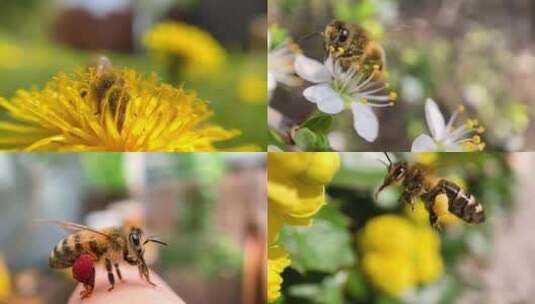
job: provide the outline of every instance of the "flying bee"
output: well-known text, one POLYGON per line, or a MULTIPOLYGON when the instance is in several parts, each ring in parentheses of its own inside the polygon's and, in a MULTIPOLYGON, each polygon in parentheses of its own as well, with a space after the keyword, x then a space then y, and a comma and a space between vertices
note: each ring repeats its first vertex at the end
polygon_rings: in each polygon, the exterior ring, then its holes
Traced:
MULTIPOLYGON (((79 256, 83 254, 90 254, 96 262, 104 261, 104 265, 107 272, 108 280, 111 286, 108 291, 113 290, 115 283, 115 277, 112 270, 112 265, 119 279, 122 280, 122 276, 119 268, 119 263, 123 260, 127 263, 138 267, 140 277, 145 279, 151 286, 156 286, 150 279, 149 270, 144 259, 144 247, 147 243, 152 242, 163 245, 167 245, 166 243, 152 238, 145 237, 143 232, 140 228, 133 226, 112 227, 98 230, 82 225, 65 222, 52 221, 51 222, 72 233, 58 243, 50 253, 49 258, 49 266, 54 269, 61 269, 71 267, 79 256)), ((82 293, 82 298, 88 297, 93 291, 94 285, 84 285, 85 289, 82 293)))
POLYGON ((347 69, 354 67, 361 71, 365 71, 367 75, 372 75, 376 78, 382 78, 386 65, 386 61, 384 49, 375 41, 371 38, 368 32, 362 27, 358 25, 337 20, 334 20, 326 26, 323 33, 324 41, 324 45, 326 52, 341 64, 342 68, 347 69))
POLYGON ((473 195, 462 190, 460 186, 453 182, 448 180, 436 177, 432 172, 431 168, 419 163, 411 163, 402 161, 393 163, 386 152, 385 154, 388 160, 387 169, 387 174, 384 179, 384 181, 375 194, 376 197, 382 190, 391 185, 401 185, 403 191, 400 200, 400 204, 407 204, 413 208, 415 199, 419 197, 423 200, 425 207, 429 213, 429 220, 431 225, 436 228, 440 228, 438 220, 438 216, 435 210, 435 205, 437 196, 444 193, 447 197, 448 211, 468 223, 481 223, 485 221, 485 214, 482 205, 477 201, 473 195))

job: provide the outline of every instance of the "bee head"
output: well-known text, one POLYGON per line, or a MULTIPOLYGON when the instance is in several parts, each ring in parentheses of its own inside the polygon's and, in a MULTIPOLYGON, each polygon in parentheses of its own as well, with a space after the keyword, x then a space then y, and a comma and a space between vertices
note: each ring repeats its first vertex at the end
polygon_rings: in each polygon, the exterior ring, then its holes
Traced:
POLYGON ((351 32, 347 25, 343 21, 333 20, 326 28, 324 34, 326 45, 327 51, 331 53, 335 52, 335 56, 341 55, 347 48, 346 46, 350 41, 351 32))
POLYGON ((406 162, 401 162, 393 163, 387 153, 384 153, 389 163, 384 163, 387 168, 387 174, 384 179, 383 183, 378 189, 375 194, 375 198, 377 199, 378 194, 384 189, 389 186, 393 184, 397 184, 401 183, 406 176, 408 170, 406 162))
POLYGON ((166 243, 151 237, 145 237, 141 229, 133 226, 128 234, 128 243, 131 250, 137 254, 135 255, 142 258, 144 251, 144 247, 147 243, 152 242, 162 245, 168 246, 166 243))

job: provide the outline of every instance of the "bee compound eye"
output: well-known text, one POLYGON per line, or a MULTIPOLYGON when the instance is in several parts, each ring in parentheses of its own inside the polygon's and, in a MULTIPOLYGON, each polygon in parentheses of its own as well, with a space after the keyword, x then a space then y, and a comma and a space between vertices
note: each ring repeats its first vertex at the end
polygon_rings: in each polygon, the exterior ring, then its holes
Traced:
POLYGON ((130 237, 132 242, 135 246, 139 246, 140 242, 139 235, 136 233, 131 233, 130 237))
POLYGON ((347 41, 347 40, 349 37, 349 31, 346 29, 342 29, 340 32, 339 38, 339 42, 343 42, 347 41))

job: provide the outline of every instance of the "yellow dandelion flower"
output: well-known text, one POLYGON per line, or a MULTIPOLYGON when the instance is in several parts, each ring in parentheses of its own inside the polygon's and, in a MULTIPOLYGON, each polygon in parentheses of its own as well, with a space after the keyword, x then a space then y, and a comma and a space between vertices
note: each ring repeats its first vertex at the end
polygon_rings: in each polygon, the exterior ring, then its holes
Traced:
POLYGON ((268 199, 272 212, 277 212, 287 223, 297 225, 307 225, 311 224, 312 218, 320 209, 323 205, 325 200, 325 184, 329 183, 340 166, 340 161, 337 153, 311 153, 304 152, 300 153, 268 153, 268 199))
POLYGON ((226 53, 223 47, 207 32, 197 27, 188 24, 176 22, 164 22, 157 25, 146 34, 144 38, 144 42, 148 49, 160 56, 170 58, 176 58, 188 74, 196 76, 201 75, 208 75, 218 72, 226 59, 226 53))
POLYGON ((286 251, 278 246, 270 246, 268 249, 268 268, 267 279, 268 283, 267 294, 268 302, 272 302, 276 300, 280 297, 281 292, 280 291, 283 280, 281 274, 284 270, 284 269, 290 265, 290 260, 286 251))
POLYGON ((214 142, 228 140, 240 134, 238 130, 228 130, 216 125, 202 125, 212 113, 206 104, 193 93, 168 85, 158 83, 155 76, 145 79, 130 69, 112 70, 106 73, 99 73, 98 69, 91 69, 71 77, 61 72, 48 82, 42 90, 20 90, 11 101, 0 99, 0 106, 10 114, 10 120, 0 122, 0 148, 16 150, 37 151, 167 151, 171 152, 208 151, 215 151, 214 142))

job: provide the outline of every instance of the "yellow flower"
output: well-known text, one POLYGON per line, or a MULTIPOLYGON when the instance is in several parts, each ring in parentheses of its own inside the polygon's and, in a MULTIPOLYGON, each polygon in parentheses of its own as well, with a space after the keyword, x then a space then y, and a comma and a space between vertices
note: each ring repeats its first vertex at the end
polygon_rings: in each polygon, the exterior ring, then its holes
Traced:
POLYGON ((178 59, 181 64, 184 64, 185 71, 191 75, 207 75, 215 73, 220 69, 226 59, 226 53, 222 46, 207 32, 197 27, 183 23, 173 22, 164 22, 157 25, 146 34, 144 38, 145 45, 152 51, 157 54, 166 57, 174 57, 178 59))
POLYGON ((437 161, 439 156, 438 153, 432 152, 418 152, 420 153, 416 153, 416 160, 420 163, 427 165, 431 165, 437 161))
POLYGON ((368 252, 373 251, 388 252, 400 254, 407 256, 411 254, 414 249, 415 243, 414 225, 406 218, 394 215, 385 215, 373 218, 366 224, 361 237, 361 245, 364 251, 368 252))
POLYGON ((407 216, 415 222, 421 225, 429 225, 429 213, 426 208, 424 203, 421 198, 419 198, 415 200, 413 208, 407 204, 404 208, 404 211, 407 216))
POLYGON ((9 271, 2 255, 0 255, 0 302, 2 302, 2 300, 6 300, 10 295, 11 291, 11 284, 10 280, 9 271))
POLYGON ((340 165, 339 157, 337 153, 268 153, 268 197, 271 213, 277 212, 287 223, 297 225, 310 225, 313 217, 320 209, 323 205, 325 200, 325 184, 331 180, 340 165))
POLYGON ((267 244, 269 245, 273 244, 278 241, 278 236, 283 224, 283 219, 277 212, 271 211, 272 207, 268 206, 268 235, 267 244))
POLYGON ((282 281, 281 273, 285 270, 284 269, 290 265, 290 260, 286 251, 278 246, 270 246, 268 249, 268 285, 267 292, 268 302, 272 302, 276 300, 280 297, 280 292, 282 281))
POLYGON ((374 252, 365 254, 362 260, 362 268, 376 288, 380 291, 388 295, 396 297, 415 287, 417 283, 415 274, 412 266, 405 256, 383 252, 374 252))
POLYGON ((359 242, 362 253, 362 269, 372 284, 380 291, 390 296, 398 297, 421 284, 428 284, 438 279, 443 273, 443 264, 440 252, 440 240, 436 232, 428 226, 419 226, 407 219, 396 215, 383 215, 372 219, 367 223, 361 232, 359 242))
POLYGON ((267 84, 266 80, 259 77, 255 75, 245 75, 239 80, 238 85, 238 95, 243 102, 255 104, 264 103, 267 101, 267 84))
POLYGON ((169 151, 177 152, 202 151, 215 151, 214 142, 228 140, 240 134, 238 130, 228 130, 216 125, 201 125, 212 114, 206 103, 202 101, 192 92, 187 92, 180 88, 157 83, 155 76, 145 79, 131 69, 112 70, 105 76, 93 69, 70 77, 62 73, 52 79, 43 90, 20 90, 10 102, 0 98, 0 106, 6 109, 12 118, 8 121, 0 122, 0 146, 4 149, 35 151, 169 151))

